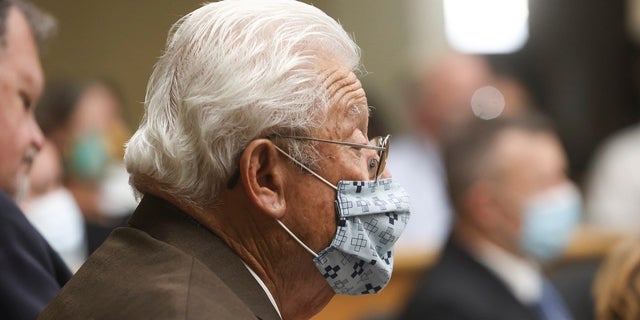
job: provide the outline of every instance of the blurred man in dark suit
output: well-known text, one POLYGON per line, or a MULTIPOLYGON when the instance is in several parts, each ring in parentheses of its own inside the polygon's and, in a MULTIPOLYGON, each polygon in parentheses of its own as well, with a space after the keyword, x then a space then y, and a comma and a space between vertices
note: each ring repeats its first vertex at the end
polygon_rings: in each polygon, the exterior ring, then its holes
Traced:
POLYGON ((27 175, 34 157, 43 143, 43 138, 34 116, 35 105, 42 91, 44 79, 39 59, 39 49, 56 25, 53 19, 26 2, 17 0, 1 0, 0 5, 0 316, 9 319, 34 319, 71 275, 65 265, 37 231, 29 223, 14 201, 21 199, 27 189, 27 175))
POLYGON ((580 215, 580 198, 577 189, 567 178, 565 155, 558 138, 544 120, 538 117, 524 115, 519 117, 488 120, 477 120, 455 134, 445 143, 445 159, 450 195, 456 210, 456 219, 452 234, 439 259, 423 278, 401 319, 483 319, 500 320, 517 319, 562 320, 571 318, 562 299, 542 273, 538 262, 552 260, 561 254, 580 215))

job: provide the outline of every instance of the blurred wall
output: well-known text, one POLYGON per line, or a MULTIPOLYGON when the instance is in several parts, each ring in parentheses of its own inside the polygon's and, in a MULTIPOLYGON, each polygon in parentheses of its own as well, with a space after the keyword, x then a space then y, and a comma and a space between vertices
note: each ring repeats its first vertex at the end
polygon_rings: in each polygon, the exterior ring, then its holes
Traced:
POLYGON ((567 150, 570 166, 570 173, 575 180, 581 182, 587 171, 594 149, 603 141, 622 128, 637 124, 640 117, 638 93, 638 70, 639 53, 638 48, 631 40, 627 22, 626 1, 622 0, 609 1, 587 0, 530 0, 530 39, 522 50, 503 58, 511 59, 510 66, 525 82, 532 92, 538 106, 554 120, 561 138, 567 150))
POLYGON ((134 128, 142 114, 146 83, 156 59, 162 52, 169 28, 178 18, 199 6, 202 1, 182 1, 168 0, 138 1, 116 0, 109 1, 87 0, 80 1, 74 0, 32 0, 35 4, 49 12, 57 18, 59 26, 58 36, 53 40, 43 59, 44 68, 48 79, 64 78, 83 79, 96 76, 109 78, 118 84, 123 93, 127 107, 124 115, 134 128))
MULTIPOLYGON (((36 4, 54 15, 59 21, 59 33, 50 46, 43 62, 47 78, 51 79, 62 78, 81 79, 98 76, 110 78, 120 85, 127 103, 126 117, 132 125, 136 125, 142 113, 142 106, 146 84, 153 65, 162 51, 170 26, 183 15, 200 6, 202 1, 187 0, 179 1, 172 0, 138 1, 115 0, 111 1, 86 0, 82 1, 62 0, 32 0, 36 4)), ((426 60, 438 53, 440 48, 446 45, 442 33, 441 0, 404 0, 398 1, 376 0, 319 0, 310 2, 341 22, 362 48, 363 62, 366 72, 362 79, 373 106, 376 121, 384 122, 385 131, 395 131, 402 126, 405 104, 405 85, 408 74, 415 70, 412 63, 426 60)))

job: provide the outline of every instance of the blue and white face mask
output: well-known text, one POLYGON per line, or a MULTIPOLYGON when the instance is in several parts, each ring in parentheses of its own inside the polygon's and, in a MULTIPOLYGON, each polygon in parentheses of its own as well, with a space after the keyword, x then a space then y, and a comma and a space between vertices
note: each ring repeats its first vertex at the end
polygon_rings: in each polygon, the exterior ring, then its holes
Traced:
POLYGON ((405 190, 390 179, 380 179, 376 181, 341 181, 335 186, 278 148, 278 150, 337 191, 335 203, 338 218, 336 234, 330 245, 319 253, 314 252, 300 240, 281 221, 276 220, 296 241, 314 256, 313 262, 334 291, 339 294, 351 295, 374 294, 383 289, 390 282, 393 266, 393 245, 398 239, 410 219, 409 198, 405 190))

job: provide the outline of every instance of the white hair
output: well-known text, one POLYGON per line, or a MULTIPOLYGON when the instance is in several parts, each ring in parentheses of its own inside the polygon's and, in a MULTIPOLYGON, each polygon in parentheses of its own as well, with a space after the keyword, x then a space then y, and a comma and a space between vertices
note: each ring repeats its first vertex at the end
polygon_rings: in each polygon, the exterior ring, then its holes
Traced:
POLYGON ((227 0, 207 4, 180 19, 171 29, 165 52, 155 66, 147 87, 144 116, 138 130, 127 144, 125 158, 132 186, 140 193, 151 188, 201 208, 216 204, 219 191, 237 168, 238 157, 251 140, 273 134, 307 134, 323 122, 329 106, 326 90, 319 77, 318 61, 332 61, 356 71, 359 66, 360 56, 359 48, 337 22, 315 7, 297 1, 227 0))

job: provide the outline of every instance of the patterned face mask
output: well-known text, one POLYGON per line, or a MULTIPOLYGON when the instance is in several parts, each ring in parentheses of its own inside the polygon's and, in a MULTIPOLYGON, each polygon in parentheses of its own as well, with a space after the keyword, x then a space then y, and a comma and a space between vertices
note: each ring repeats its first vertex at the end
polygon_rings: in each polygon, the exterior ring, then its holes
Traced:
POLYGON ((380 179, 376 181, 340 181, 336 187, 276 146, 279 151, 327 184, 338 191, 335 203, 338 218, 336 234, 330 245, 318 254, 314 252, 300 240, 280 221, 276 220, 295 240, 315 257, 313 261, 326 280, 337 294, 351 295, 374 294, 383 289, 390 280, 393 267, 393 245, 404 229, 409 219, 409 199, 407 193, 390 179, 380 179))

